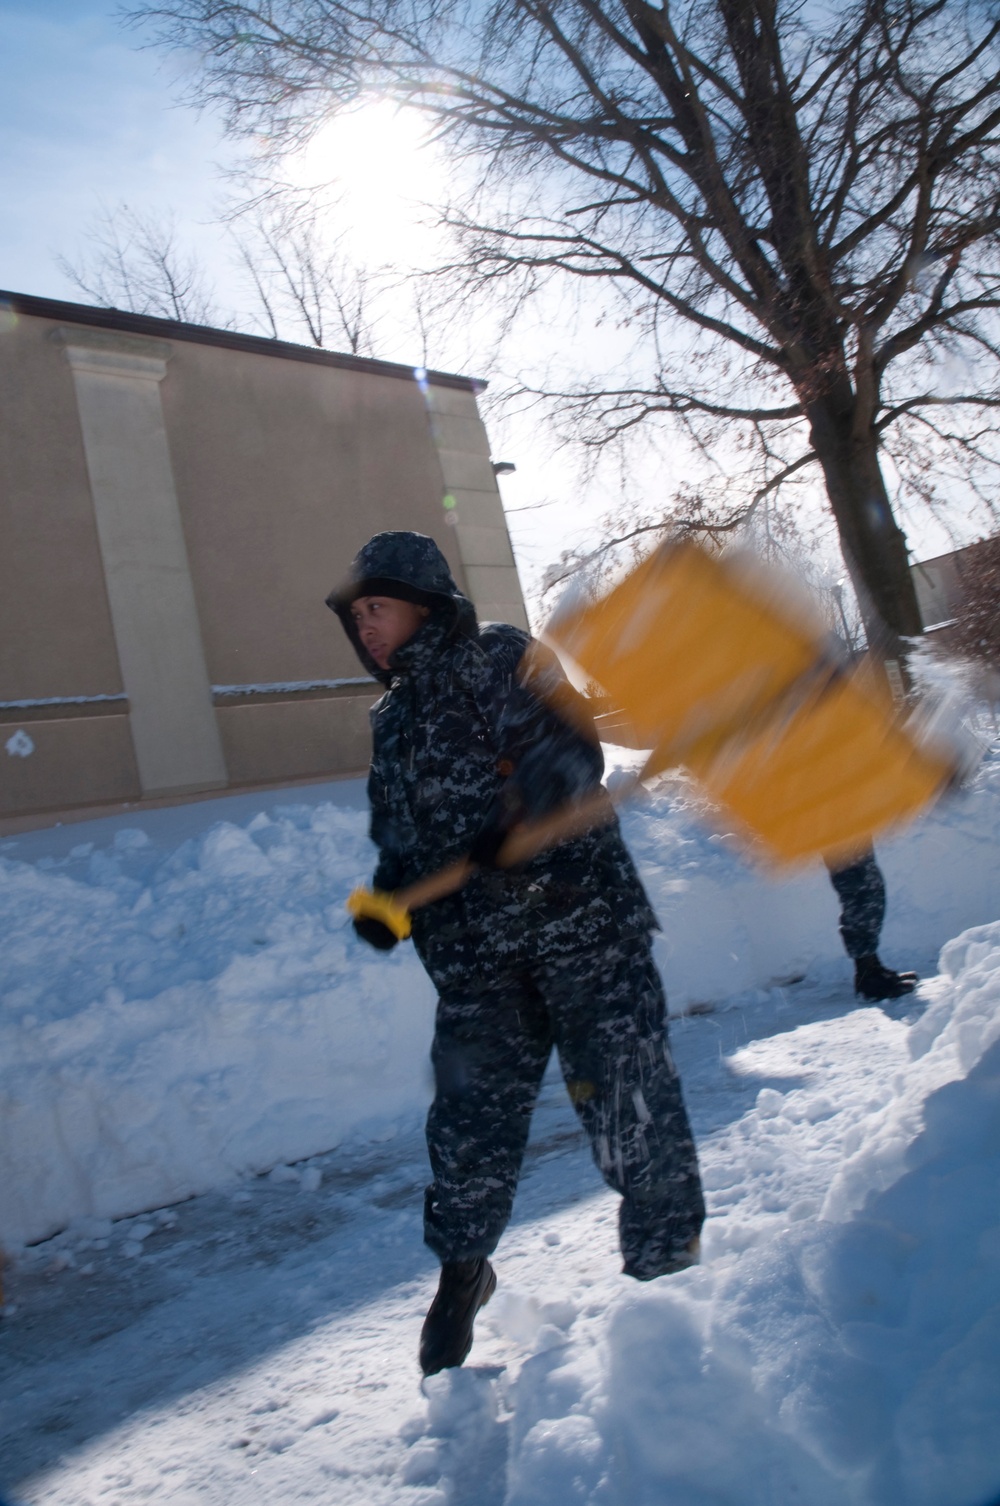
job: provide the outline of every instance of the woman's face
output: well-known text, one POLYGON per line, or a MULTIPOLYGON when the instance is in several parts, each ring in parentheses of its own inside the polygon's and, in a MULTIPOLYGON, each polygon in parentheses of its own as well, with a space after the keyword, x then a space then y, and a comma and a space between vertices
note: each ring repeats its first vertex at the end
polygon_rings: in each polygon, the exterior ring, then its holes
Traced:
POLYGON ((428 607, 395 598, 379 596, 361 596, 351 604, 351 614, 361 643, 379 668, 386 669, 391 655, 416 632, 429 615, 428 607))

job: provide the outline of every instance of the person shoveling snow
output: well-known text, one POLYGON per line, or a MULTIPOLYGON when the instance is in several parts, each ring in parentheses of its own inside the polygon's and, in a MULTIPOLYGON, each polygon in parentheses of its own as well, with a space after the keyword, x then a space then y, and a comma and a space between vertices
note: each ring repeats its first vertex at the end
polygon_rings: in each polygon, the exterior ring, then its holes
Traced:
MULTIPOLYGON (((509 1219, 537 1092, 554 1045, 566 1084, 604 1179, 622 1196, 619 1225, 625 1273, 644 1281, 694 1264, 705 1210, 694 1144, 667 1040, 664 994, 650 948, 656 920, 614 819, 552 847, 514 871, 494 866, 509 829, 599 790, 604 765, 599 742, 580 728, 581 699, 564 683, 562 700, 575 709, 572 725, 524 684, 517 671, 531 640, 512 625, 480 625, 432 539, 397 531, 376 535, 355 558, 347 582, 329 598, 364 666, 387 687, 372 714, 371 835, 380 853, 374 888, 391 893, 469 854, 477 869, 462 889, 414 911, 412 938, 439 995, 432 1055, 436 1088, 426 1127, 433 1179, 425 1197, 425 1240, 442 1262, 440 1285, 422 1330, 420 1360, 425 1376, 462 1364, 471 1348, 474 1318, 496 1287, 490 1259, 509 1219)), ((354 924, 362 939, 388 950, 398 938, 377 916, 359 915, 354 924)))

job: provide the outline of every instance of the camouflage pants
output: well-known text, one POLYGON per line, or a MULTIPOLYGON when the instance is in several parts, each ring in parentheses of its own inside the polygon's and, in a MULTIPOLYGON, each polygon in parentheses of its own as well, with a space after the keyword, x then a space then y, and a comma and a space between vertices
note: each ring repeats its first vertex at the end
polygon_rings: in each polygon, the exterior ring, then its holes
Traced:
POLYGON ((840 931, 845 949, 852 959, 877 953, 886 906, 886 895, 884 879, 873 852, 869 852, 855 863, 845 868, 830 871, 830 878, 841 904, 840 931))
POLYGON ((425 1200, 425 1240, 443 1261, 479 1257, 493 1252, 510 1216, 533 1109, 552 1047, 557 1049, 564 1078, 602 1176, 622 1197, 619 1225, 625 1272, 643 1280, 657 1276, 700 1229, 705 1212, 694 1145, 678 1079, 667 1045, 664 996, 647 937, 641 936, 604 949, 534 966, 505 984, 479 992, 447 992, 440 996, 433 1052, 436 1092, 426 1126, 433 1179, 425 1200))

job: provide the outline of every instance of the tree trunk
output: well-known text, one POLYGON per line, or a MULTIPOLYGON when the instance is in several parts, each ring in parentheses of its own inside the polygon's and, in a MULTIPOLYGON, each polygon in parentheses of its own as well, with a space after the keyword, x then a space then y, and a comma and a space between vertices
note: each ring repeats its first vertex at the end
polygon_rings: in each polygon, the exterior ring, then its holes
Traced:
POLYGON ((823 471, 832 512, 836 520, 844 559, 855 586, 871 647, 882 657, 903 661, 906 649, 901 640, 922 634, 923 626, 910 570, 905 536, 896 523, 880 467, 877 438, 870 429, 860 437, 854 433, 850 415, 834 412, 830 402, 818 401, 809 405, 812 441, 823 471))

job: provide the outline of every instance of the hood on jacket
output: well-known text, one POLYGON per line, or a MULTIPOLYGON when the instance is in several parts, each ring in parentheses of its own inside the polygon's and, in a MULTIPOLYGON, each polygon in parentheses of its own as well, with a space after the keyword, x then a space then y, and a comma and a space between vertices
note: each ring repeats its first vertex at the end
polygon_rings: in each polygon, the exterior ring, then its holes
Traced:
POLYGON ((351 564, 347 579, 326 598, 326 604, 336 613, 362 664, 376 678, 384 682, 391 678, 391 671, 380 669, 361 644, 350 609, 353 602, 360 596, 387 596, 429 607, 433 618, 445 625, 449 636, 474 636, 478 630, 474 606, 457 587, 446 560, 434 540, 427 536, 411 531, 388 531, 375 535, 364 545, 351 564))

